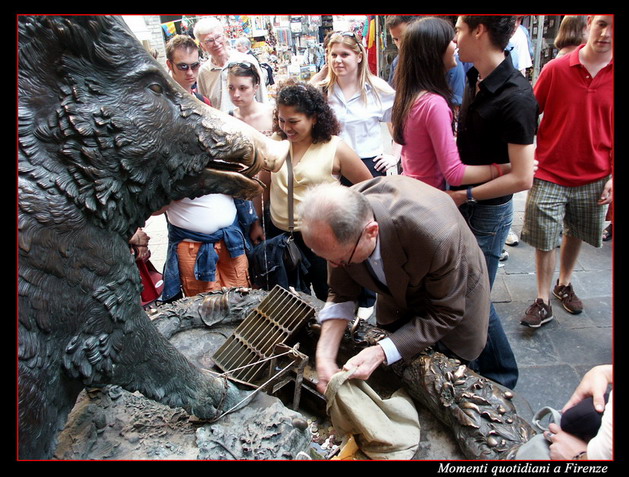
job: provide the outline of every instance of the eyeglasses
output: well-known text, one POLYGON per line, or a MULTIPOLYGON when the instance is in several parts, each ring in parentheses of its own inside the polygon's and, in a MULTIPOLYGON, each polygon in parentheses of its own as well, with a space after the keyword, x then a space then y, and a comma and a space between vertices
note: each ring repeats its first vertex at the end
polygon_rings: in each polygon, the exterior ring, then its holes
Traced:
POLYGON ((190 70, 194 71, 198 70, 200 66, 200 62, 196 62, 191 64, 185 63, 179 63, 175 64, 176 68, 181 71, 186 71, 190 69, 190 70))
POLYGON ((348 260, 347 261, 343 260, 339 262, 330 261, 335 265, 341 267, 346 267, 351 264, 351 262, 359 244, 366 229, 369 224, 367 224, 362 230, 353 248, 348 260))
POLYGON ((206 38, 204 41, 203 39, 203 43, 207 45, 211 45, 216 42, 220 40, 221 43, 224 40, 223 35, 224 34, 220 34, 212 38, 206 38))

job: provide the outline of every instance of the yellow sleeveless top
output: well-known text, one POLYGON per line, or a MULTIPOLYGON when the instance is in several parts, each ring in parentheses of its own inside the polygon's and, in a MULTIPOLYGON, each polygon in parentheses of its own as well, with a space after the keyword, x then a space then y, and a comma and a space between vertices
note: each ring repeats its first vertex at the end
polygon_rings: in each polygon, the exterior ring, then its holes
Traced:
MULTIPOLYGON (((312 186, 323 183, 338 182, 340 177, 333 175, 333 167, 336 150, 340 140, 339 136, 332 136, 331 140, 325 143, 311 144, 299 162, 293 165, 293 174, 294 178, 293 185, 294 220, 296 232, 300 229, 300 220, 297 210, 307 190, 312 186)), ((289 231, 288 206, 288 173, 286 161, 278 172, 271 173, 270 204, 271 218, 275 226, 284 231, 289 231)), ((289 152, 292 158, 292 143, 289 152)))

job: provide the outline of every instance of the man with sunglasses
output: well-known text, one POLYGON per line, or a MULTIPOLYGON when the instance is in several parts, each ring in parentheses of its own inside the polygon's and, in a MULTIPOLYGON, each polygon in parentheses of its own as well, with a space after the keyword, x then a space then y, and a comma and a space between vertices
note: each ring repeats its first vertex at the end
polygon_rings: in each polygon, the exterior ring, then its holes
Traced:
POLYGON ((330 289, 326 304, 317 317, 322 325, 316 353, 318 388, 323 393, 329 380, 339 369, 336 360, 340 343, 349 321, 353 320, 359 294, 363 286, 378 293, 375 316, 379 327, 389 331, 389 336, 352 357, 342 368, 354 371, 353 378, 367 379, 381 363, 391 364, 401 359, 407 362, 429 347, 469 364, 481 354, 487 342, 490 292, 485 258, 475 238, 456 207, 444 192, 405 176, 384 176, 365 181, 349 188, 335 184, 319 186, 311 190, 301 204, 302 234, 305 244, 328 261, 328 282, 330 289))
MULTIPOLYGON (((250 225, 258 219, 252 202, 222 194, 209 194, 194 199, 186 198, 173 202, 153 215, 166 214, 168 229, 168 249, 164 272, 164 290, 160 300, 170 303, 184 295, 188 297, 226 287, 250 286, 248 275, 247 242, 242 238, 249 235, 250 225)), ((198 46, 192 38, 186 35, 175 35, 166 45, 167 65, 174 80, 188 92, 212 107, 208 99, 195 90, 200 65, 198 46)))
POLYGON ((211 106, 210 101, 196 90, 197 79, 200 66, 198 46, 192 38, 186 35, 176 35, 169 40, 166 46, 166 54, 167 58, 166 63, 173 79, 189 93, 194 95, 200 100, 211 106))
MULTIPOLYGON (((196 23, 194 29, 194 35, 203 50, 209 55, 209 59, 199 68, 198 81, 198 88, 200 93, 208 97, 214 107, 226 112, 234 109, 227 86, 229 65, 235 63, 247 64, 254 69, 260 78, 264 78, 257 59, 253 56, 239 51, 231 47, 229 40, 225 35, 223 26, 217 18, 203 18, 196 23)), ((262 79, 256 98, 260 102, 268 102, 266 84, 262 79)))

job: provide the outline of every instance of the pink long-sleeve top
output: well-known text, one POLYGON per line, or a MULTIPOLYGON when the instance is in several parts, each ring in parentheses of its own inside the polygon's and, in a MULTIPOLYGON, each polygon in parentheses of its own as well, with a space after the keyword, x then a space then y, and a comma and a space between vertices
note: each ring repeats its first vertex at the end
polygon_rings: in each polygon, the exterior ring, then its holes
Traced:
POLYGON ((446 183, 452 185, 461 185, 466 166, 461 162, 452 128, 453 115, 445 99, 440 94, 426 93, 416 100, 406 119, 404 129, 404 137, 406 144, 402 147, 401 160, 404 175, 415 178, 444 191, 446 183))

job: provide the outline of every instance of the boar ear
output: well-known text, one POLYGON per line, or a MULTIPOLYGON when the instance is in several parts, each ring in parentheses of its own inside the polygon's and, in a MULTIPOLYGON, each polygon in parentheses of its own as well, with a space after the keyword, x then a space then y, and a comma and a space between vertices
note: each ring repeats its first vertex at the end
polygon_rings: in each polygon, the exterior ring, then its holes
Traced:
POLYGON ((129 28, 121 17, 103 15, 89 16, 78 15, 68 16, 46 15, 18 16, 18 69, 20 94, 31 98, 39 104, 51 104, 59 99, 56 96, 58 88, 68 80, 60 69, 70 61, 80 62, 82 66, 90 63, 99 64, 114 69, 128 60, 129 49, 136 42, 138 49, 145 50, 133 35, 129 28), (123 29, 125 34, 119 35, 123 29))

